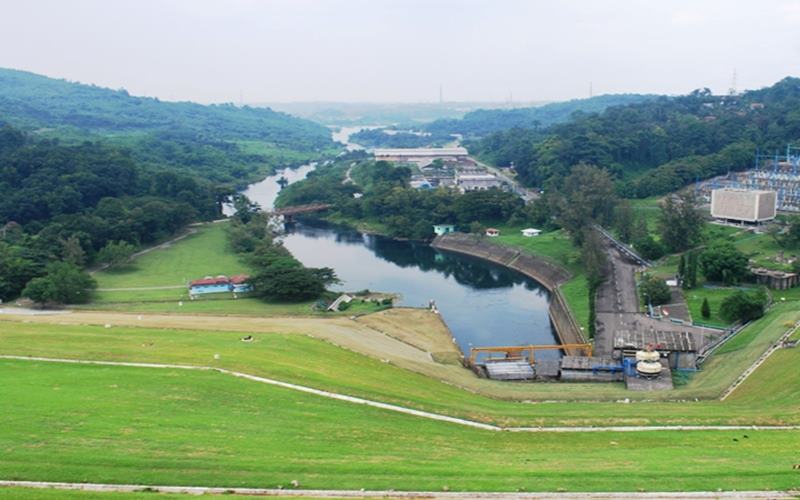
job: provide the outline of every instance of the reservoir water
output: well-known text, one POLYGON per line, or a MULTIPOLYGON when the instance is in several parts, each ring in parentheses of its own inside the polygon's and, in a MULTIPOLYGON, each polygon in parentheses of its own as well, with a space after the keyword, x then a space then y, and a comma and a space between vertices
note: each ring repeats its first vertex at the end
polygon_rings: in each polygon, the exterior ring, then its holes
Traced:
MULTIPOLYGON (((342 282, 332 289, 352 292, 366 289, 399 294, 401 306, 425 307, 433 299, 462 351, 467 355, 471 346, 539 344, 557 344, 548 314, 549 292, 535 281, 515 271, 474 258, 436 250, 426 244, 396 240, 337 227, 314 227, 298 224, 287 228, 283 241, 292 254, 309 267, 332 267, 342 282)), ((271 208, 280 189, 276 181, 283 175, 290 183, 304 178, 316 166, 306 165, 294 170, 287 169, 250 186, 244 194, 265 209, 271 208)), ((559 356, 557 351, 543 353, 542 358, 559 356)))

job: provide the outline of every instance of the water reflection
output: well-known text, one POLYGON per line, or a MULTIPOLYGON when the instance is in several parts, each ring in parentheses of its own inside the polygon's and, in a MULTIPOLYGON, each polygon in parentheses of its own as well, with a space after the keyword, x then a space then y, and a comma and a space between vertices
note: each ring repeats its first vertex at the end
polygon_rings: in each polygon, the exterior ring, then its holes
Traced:
POLYGON ((308 266, 333 268, 342 281, 335 289, 345 291, 371 290, 401 294, 400 306, 426 306, 429 300, 434 300, 462 350, 467 352, 471 346, 510 344, 555 344, 547 310, 550 293, 535 281, 515 271, 477 259, 436 250, 427 245, 415 242, 399 241, 340 228, 295 225, 288 228, 283 242, 295 256, 308 266))

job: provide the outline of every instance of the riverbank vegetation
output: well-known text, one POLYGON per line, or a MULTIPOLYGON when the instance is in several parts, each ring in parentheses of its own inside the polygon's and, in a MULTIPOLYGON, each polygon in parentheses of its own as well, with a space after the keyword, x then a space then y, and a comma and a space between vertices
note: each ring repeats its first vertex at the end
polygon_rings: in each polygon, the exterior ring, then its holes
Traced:
POLYGON ((282 190, 276 202, 277 206, 285 206, 318 203, 332 204, 332 209, 324 215, 328 219, 347 223, 353 226, 379 224, 389 237, 424 240, 433 238, 433 224, 453 224, 467 230, 471 227, 503 222, 522 209, 523 203, 516 195, 499 190, 477 191, 463 194, 451 189, 419 190, 408 186, 412 170, 403 166, 394 166, 389 162, 367 160, 361 152, 344 157, 310 174, 307 179, 291 185, 282 190))
POLYGON ((327 286, 339 282, 333 270, 329 268, 307 268, 290 253, 275 236, 270 214, 262 212, 251 213, 237 212, 227 229, 228 243, 248 264, 253 271, 248 282, 253 288, 252 294, 267 301, 301 302, 320 298, 325 291, 327 286))

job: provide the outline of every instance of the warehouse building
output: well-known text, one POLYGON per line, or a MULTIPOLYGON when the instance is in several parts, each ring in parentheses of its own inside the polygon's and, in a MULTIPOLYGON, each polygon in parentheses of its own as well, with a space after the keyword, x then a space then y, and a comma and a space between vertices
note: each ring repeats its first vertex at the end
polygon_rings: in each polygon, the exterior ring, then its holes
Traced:
POLYGON ((375 160, 380 160, 392 162, 410 163, 414 163, 421 167, 427 166, 435 160, 441 160, 455 162, 460 162, 468 159, 468 153, 466 149, 462 147, 456 147, 452 148, 406 148, 384 149, 375 149, 373 152, 375 160))
POLYGON ((713 218, 743 223, 758 223, 774 219, 776 215, 777 196, 775 191, 724 188, 713 190, 711 194, 711 214, 713 218))

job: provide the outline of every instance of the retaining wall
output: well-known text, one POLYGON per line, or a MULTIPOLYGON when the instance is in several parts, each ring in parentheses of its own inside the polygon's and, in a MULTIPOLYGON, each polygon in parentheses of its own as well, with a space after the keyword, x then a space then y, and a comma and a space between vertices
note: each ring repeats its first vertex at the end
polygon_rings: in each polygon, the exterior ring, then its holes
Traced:
MULTIPOLYGON (((559 286, 571 277, 568 271, 544 259, 522 252, 516 248, 497 245, 487 242, 483 237, 462 233, 451 233, 434 238, 432 244, 433 248, 469 255, 490 261, 515 270, 537 281, 550 291, 551 295, 549 314, 561 344, 576 343, 585 343, 586 341, 576 321, 572 315, 560 290, 559 286)), ((581 355, 581 350, 571 350, 566 354, 575 355, 581 355)))

